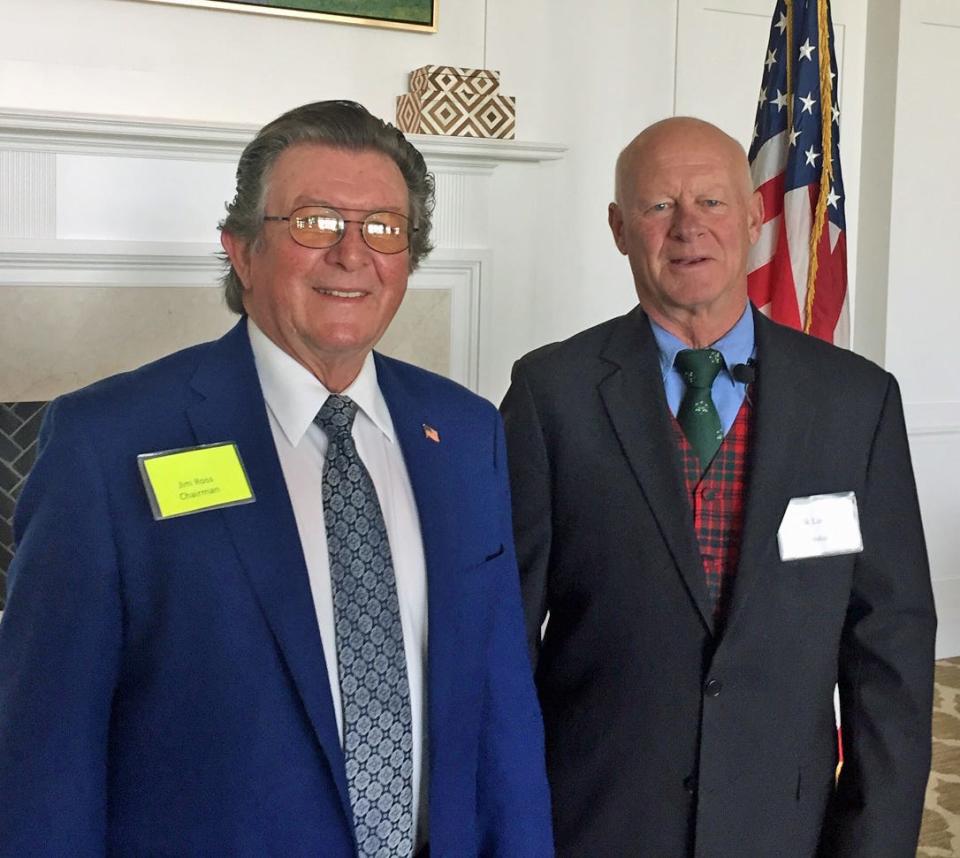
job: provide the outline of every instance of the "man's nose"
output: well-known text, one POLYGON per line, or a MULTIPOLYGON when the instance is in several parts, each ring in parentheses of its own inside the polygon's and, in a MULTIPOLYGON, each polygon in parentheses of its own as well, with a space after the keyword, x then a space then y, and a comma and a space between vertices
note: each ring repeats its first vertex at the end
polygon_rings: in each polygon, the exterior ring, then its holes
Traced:
POLYGON ((350 270, 362 267, 369 263, 370 257, 373 252, 367 245, 362 235, 363 223, 349 221, 344 224, 344 232, 339 241, 327 250, 327 260, 346 269, 350 270))
POLYGON ((695 206, 677 205, 674 210, 674 216, 671 225, 671 236, 679 240, 690 240, 704 233, 704 226, 700 211, 695 206))

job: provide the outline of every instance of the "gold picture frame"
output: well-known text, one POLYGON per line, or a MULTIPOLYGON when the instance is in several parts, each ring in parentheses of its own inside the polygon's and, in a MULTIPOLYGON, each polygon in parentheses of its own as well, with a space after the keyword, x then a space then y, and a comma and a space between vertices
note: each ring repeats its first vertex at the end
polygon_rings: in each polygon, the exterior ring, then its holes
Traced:
POLYGON ((430 33, 437 33, 439 0, 402 0, 396 3, 389 0, 140 0, 138 1, 205 8, 217 10, 298 18, 430 33), (421 7, 414 16, 403 18, 399 9, 421 7), (397 11, 391 13, 389 7, 397 11))

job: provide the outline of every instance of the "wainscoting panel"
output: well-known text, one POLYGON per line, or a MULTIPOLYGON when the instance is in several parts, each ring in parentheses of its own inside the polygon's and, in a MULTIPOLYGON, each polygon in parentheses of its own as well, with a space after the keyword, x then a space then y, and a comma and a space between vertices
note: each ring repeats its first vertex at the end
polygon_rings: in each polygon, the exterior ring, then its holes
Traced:
POLYGON ((956 490, 960 474, 960 401, 947 401, 912 403, 908 401, 905 406, 908 431, 929 556, 938 615, 937 658, 960 655, 960 529, 956 526, 960 518, 960 498, 956 490))

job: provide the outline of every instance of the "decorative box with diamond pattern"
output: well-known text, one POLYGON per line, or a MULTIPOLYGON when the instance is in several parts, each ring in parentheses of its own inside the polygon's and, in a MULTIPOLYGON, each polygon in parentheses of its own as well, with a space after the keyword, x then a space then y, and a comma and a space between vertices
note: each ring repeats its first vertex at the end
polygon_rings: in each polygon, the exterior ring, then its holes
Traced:
POLYGON ((410 92, 399 96, 397 100, 397 124, 401 131, 412 133, 511 139, 515 136, 516 107, 514 97, 502 95, 499 91, 499 71, 448 66, 428 65, 412 71, 410 78, 410 92))

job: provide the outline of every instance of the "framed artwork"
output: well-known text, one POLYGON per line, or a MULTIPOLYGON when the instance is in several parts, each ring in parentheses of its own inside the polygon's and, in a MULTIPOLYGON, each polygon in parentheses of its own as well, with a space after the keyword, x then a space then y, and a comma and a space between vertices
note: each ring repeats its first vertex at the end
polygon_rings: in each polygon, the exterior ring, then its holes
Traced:
POLYGON ((141 0, 141 1, 233 11, 339 22, 424 32, 436 32, 439 0, 141 0))

